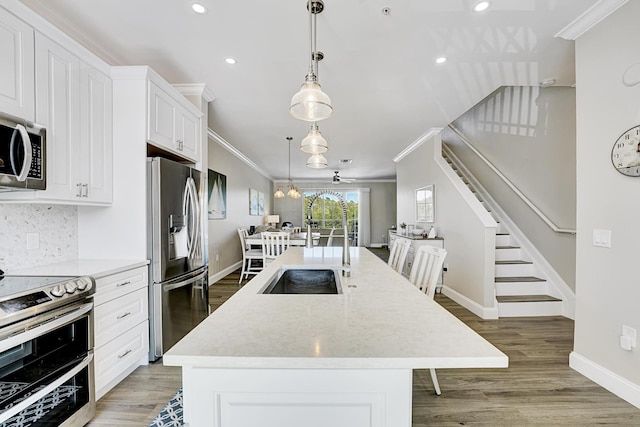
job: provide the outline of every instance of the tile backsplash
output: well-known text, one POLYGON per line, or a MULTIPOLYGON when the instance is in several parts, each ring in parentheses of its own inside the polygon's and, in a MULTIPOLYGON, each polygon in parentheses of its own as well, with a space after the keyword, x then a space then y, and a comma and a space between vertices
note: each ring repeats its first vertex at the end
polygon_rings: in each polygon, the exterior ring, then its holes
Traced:
POLYGON ((0 204, 0 268, 8 273, 14 270, 47 264, 67 261, 78 257, 78 211, 76 206, 29 204, 0 204))

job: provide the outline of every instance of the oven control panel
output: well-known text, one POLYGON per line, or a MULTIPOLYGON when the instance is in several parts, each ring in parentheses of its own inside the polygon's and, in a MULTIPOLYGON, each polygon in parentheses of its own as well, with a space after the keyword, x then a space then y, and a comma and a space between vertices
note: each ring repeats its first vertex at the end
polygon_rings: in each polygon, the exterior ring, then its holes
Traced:
POLYGON ((93 289, 93 282, 91 278, 87 277, 83 277, 76 279, 55 285, 50 289, 49 293, 56 298, 60 298, 68 294, 80 293, 87 292, 93 289))

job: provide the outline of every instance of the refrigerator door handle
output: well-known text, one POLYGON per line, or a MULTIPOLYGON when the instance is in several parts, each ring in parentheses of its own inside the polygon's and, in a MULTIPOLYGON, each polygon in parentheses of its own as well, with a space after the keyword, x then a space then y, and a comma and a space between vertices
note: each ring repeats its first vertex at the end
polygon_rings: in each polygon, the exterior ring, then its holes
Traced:
POLYGON ((165 292, 179 288, 190 284, 205 277, 209 272, 205 269, 206 270, 194 276, 184 280, 179 281, 175 283, 169 283, 162 285, 162 290, 165 292))

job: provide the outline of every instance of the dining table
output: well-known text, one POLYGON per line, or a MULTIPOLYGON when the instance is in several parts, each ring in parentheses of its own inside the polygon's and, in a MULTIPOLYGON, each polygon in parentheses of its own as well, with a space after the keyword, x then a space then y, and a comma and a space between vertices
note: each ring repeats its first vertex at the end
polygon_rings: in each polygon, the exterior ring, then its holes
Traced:
MULTIPOLYGON (((298 233, 290 233, 289 240, 289 246, 306 246, 306 240, 307 232, 300 232, 298 233)), ((248 243, 252 246, 261 246, 262 242, 261 233, 256 233, 251 235, 246 239, 248 243)), ((318 245, 321 236, 319 232, 312 232, 312 237, 313 245, 316 246, 318 245)))

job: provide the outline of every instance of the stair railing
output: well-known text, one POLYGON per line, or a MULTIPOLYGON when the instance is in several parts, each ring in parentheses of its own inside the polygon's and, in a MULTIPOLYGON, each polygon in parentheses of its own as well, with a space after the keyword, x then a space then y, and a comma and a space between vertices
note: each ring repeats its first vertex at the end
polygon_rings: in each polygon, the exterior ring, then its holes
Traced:
POLYGON ((549 218, 525 195, 505 176, 482 154, 478 151, 462 133, 454 125, 450 124, 448 126, 470 150, 474 152, 512 191, 544 222, 555 232, 576 235, 576 230, 574 229, 560 228, 549 218))

